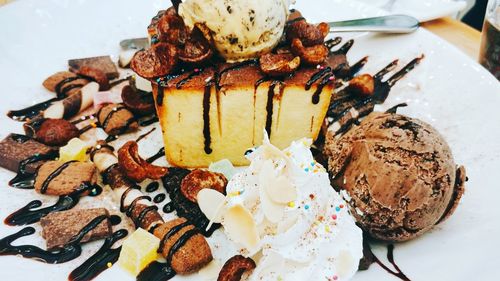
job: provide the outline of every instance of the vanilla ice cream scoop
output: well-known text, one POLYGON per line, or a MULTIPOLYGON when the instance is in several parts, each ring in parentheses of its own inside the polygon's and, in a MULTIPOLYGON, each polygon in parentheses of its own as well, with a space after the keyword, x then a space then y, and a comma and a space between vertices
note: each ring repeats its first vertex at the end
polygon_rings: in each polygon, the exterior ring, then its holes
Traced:
POLYGON ((283 33, 289 12, 289 6, 293 0, 185 0, 179 7, 179 14, 184 20, 186 25, 192 28, 197 24, 203 24, 211 30, 215 46, 219 53, 223 57, 229 62, 235 62, 258 57, 260 54, 271 51, 278 43, 283 33))

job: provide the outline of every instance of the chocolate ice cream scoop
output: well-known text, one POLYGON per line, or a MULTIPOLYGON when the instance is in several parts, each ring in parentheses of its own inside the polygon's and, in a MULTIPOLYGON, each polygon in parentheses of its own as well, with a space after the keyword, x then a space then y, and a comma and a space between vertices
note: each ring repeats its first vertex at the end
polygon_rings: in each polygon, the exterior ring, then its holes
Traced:
POLYGON ((419 120, 392 113, 372 113, 358 126, 339 138, 327 133, 324 153, 328 158, 329 171, 333 178, 333 186, 341 190, 349 204, 353 215, 364 230, 374 238, 389 241, 404 241, 412 239, 424 233, 453 213, 464 191, 465 170, 462 166, 457 169, 450 149, 443 137, 431 126, 419 120))

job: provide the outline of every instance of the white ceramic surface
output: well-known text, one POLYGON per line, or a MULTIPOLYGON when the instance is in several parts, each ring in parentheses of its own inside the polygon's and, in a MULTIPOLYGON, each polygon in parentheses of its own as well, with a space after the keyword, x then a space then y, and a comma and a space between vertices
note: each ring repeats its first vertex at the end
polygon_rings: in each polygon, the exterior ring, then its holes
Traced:
MULTIPOLYGON (((397 0, 389 12, 392 14, 407 14, 413 16, 422 22, 428 21, 439 18, 456 14, 464 9, 467 5, 466 1, 458 0, 397 0)), ((354 0, 358 1, 381 8, 389 1, 387 0, 354 0)))
MULTIPOLYGON (((500 257, 497 252, 500 247, 500 204, 496 203, 500 195, 500 185, 496 177, 500 167, 500 84, 482 67, 452 46, 423 29, 413 34, 396 36, 368 34, 343 35, 356 37, 356 42, 348 57, 352 63, 366 55, 371 57, 364 71, 373 73, 395 58, 399 58, 402 65, 422 53, 426 55, 425 61, 395 86, 388 100, 380 109, 385 109, 403 101, 409 102, 409 107, 402 109, 402 113, 425 120, 439 129, 452 147, 456 162, 466 166, 469 178, 466 193, 454 216, 421 238, 396 246, 395 258, 402 270, 413 280, 494 280, 499 272, 500 257)), ((116 58, 119 50, 118 43, 121 39, 144 36, 149 20, 159 9, 167 6, 169 1, 119 0, 20 0, 0 8, 0 80, 2 101, 0 105, 0 138, 5 137, 10 132, 22 132, 21 124, 8 119, 4 113, 9 110, 23 107, 52 96, 40 84, 51 73, 65 69, 67 59, 108 54, 116 58)), ((51 265, 15 257, 0 257, 0 280, 67 280, 67 274, 100 246, 101 241, 83 246, 83 256, 73 261, 59 265, 51 265)), ((384 13, 359 2, 346 0, 316 0, 312 2, 299 0, 297 6, 312 22, 380 15, 384 13)), ((2 219, 31 200, 42 198, 45 203, 55 202, 54 198, 42 197, 33 191, 19 190, 8 187, 7 182, 14 174, 1 169, 0 174, 0 215, 2 219)), ((354 280, 390 280, 395 279, 374 264, 368 271, 358 273, 354 280)), ((140 144, 141 155, 153 155, 162 144, 158 130, 140 144)), ((101 200, 84 199, 78 207, 101 205, 116 211, 116 202, 106 191, 101 200)), ((115 266, 101 275, 97 280, 134 280, 115 266)), ((38 234, 21 239, 18 243, 33 243, 43 247, 43 240, 38 234)), ((21 228, 0 225, 0 238, 13 233, 21 228)), ((376 255, 385 258, 385 248, 375 247, 376 255)), ((223 241, 218 233, 210 243, 223 241)), ((223 260, 223 254, 216 250, 215 255, 223 260)), ((195 274, 188 280, 199 280, 195 274)))

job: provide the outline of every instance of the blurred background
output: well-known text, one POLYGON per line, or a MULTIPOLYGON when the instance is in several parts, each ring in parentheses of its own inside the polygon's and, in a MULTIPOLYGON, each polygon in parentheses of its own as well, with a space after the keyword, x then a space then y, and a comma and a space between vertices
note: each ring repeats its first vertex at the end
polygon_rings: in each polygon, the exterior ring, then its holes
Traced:
MULTIPOLYGON (((449 16, 462 21, 472 27, 480 31, 483 23, 486 7, 488 0, 445 0, 444 2, 465 2, 466 4, 462 10, 449 16)), ((417 2, 423 6, 425 10, 425 6, 430 7, 427 2, 432 2, 434 1, 416 0, 401 0, 397 1, 383 0, 357 0, 364 2, 368 4, 377 6, 381 8, 387 7, 389 6, 385 5, 391 2, 395 2, 393 8, 397 7, 398 5, 401 6, 410 2, 417 2)), ((14 1, 23 1, 21 0, 0 0, 0 6, 14 1)))

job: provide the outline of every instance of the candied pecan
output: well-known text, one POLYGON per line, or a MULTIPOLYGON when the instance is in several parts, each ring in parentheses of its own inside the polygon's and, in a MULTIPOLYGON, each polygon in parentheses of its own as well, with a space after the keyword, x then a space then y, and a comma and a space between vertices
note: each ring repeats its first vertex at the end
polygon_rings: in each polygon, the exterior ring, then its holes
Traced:
POLYGON ((287 25, 286 34, 286 39, 290 42, 297 38, 301 40, 304 46, 309 47, 324 43, 324 39, 328 34, 330 29, 328 23, 321 23, 317 25, 309 24, 303 19, 301 20, 299 19, 287 25))
POLYGON ((218 191, 223 194, 227 193, 226 192, 226 186, 228 181, 223 174, 208 171, 199 169, 195 169, 190 173, 182 180, 180 189, 185 198, 196 204, 197 200, 197 195, 199 191, 205 188, 209 188, 218 191))
POLYGON ((153 165, 141 158, 138 152, 138 146, 137 142, 133 141, 127 141, 118 151, 118 163, 120 167, 125 174, 128 178, 137 182, 141 182, 148 178, 150 179, 157 180, 164 176, 168 172, 168 168, 153 165))
POLYGON ((294 54, 300 57, 303 63, 311 65, 315 65, 323 63, 326 59, 328 57, 329 51, 323 44, 321 44, 309 47, 305 47, 302 43, 300 39, 296 38, 292 42, 291 49, 294 54))
POLYGON ((375 86, 375 82, 373 77, 371 75, 367 74, 363 74, 355 77, 349 81, 349 89, 356 94, 367 96, 369 96, 373 95, 375 86))
POLYGON ((217 281, 237 281, 241 280, 243 273, 248 270, 252 270, 256 268, 255 262, 250 258, 246 258, 241 255, 236 255, 229 259, 224 265, 221 270, 217 279, 217 281))
POLYGON ((211 46, 214 46, 214 42, 212 34, 212 31, 203 23, 196 23, 195 26, 195 28, 199 30, 203 36, 208 42, 211 46))
POLYGON ((79 131, 77 127, 69 121, 62 119, 45 119, 35 134, 35 139, 47 145, 57 146, 61 146, 66 144, 71 139, 79 136, 79 131))
POLYGON ((84 77, 96 82, 99 84, 99 90, 101 91, 105 91, 110 89, 110 85, 109 80, 104 72, 98 69, 84 65, 78 69, 77 74, 84 77))
POLYGON ((122 90, 121 97, 125 106, 136 115, 145 116, 154 113, 155 109, 154 100, 152 94, 145 92, 139 91, 134 87, 127 85, 122 90))
POLYGON ((283 46, 276 48, 274 51, 274 53, 279 54, 292 54, 292 52, 289 46, 283 46))
POLYGON ((159 39, 161 42, 165 42, 173 44, 177 46, 181 46, 185 44, 189 34, 187 27, 185 25, 183 20, 177 13, 174 8, 170 8, 162 15, 157 24, 157 29, 159 33, 159 39))
POLYGON ((275 54, 269 53, 260 57, 259 61, 261 70, 266 74, 272 76, 283 76, 292 73, 299 68, 300 64, 300 57, 289 54, 275 54))
POLYGON ((162 42, 152 46, 149 50, 142 50, 136 53, 133 58, 130 65, 131 69, 135 71, 140 76, 147 79, 152 79, 158 77, 164 76, 172 72, 177 64, 178 58, 178 53, 177 49, 174 45, 167 43, 162 42))
POLYGON ((189 63, 195 63, 199 64, 204 62, 208 60, 212 57, 213 53, 210 44, 204 36, 202 32, 199 28, 195 27, 192 32, 185 44, 183 48, 179 52, 179 59, 184 62, 189 63))

